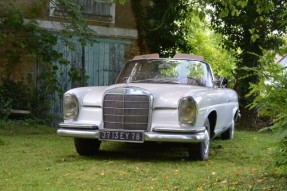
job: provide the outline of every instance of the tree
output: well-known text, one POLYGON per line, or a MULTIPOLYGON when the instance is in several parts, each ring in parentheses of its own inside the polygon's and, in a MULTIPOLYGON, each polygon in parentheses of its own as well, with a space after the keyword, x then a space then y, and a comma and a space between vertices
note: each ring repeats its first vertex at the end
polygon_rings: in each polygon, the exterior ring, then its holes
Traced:
POLYGON ((234 72, 236 68, 236 63, 237 61, 232 52, 225 49, 221 46, 222 36, 213 32, 210 28, 210 23, 203 19, 200 19, 199 15, 195 12, 196 13, 191 13, 186 23, 189 29, 188 33, 186 37, 188 41, 188 46, 192 47, 193 52, 191 53, 204 56, 204 60, 211 64, 214 72, 217 76, 222 76, 226 77, 229 81, 229 87, 232 88, 234 87, 235 78, 234 76, 234 72))
POLYGON ((211 7, 209 11, 213 28, 218 32, 224 35, 224 45, 230 49, 237 50, 240 61, 237 66, 238 68, 236 73, 238 80, 238 88, 243 106, 249 106, 263 116, 271 117, 273 125, 272 128, 281 129, 280 135, 281 141, 275 157, 275 162, 277 166, 282 166, 286 174, 286 167, 287 163, 286 158, 286 122, 286 109, 282 105, 286 99, 286 74, 279 66, 274 63, 275 54, 281 52, 286 52, 286 47, 280 50, 285 43, 283 38, 286 33, 287 21, 286 23, 287 15, 286 11, 287 7, 287 2, 284 0, 270 0, 266 1, 252 0, 226 1, 214 0, 201 1, 205 8, 207 4, 211 7), (276 82, 271 85, 265 82, 270 81, 276 82))
POLYGON ((182 1, 168 0, 154 0, 150 6, 144 7, 139 0, 132 1, 134 14, 136 15, 138 25, 139 37, 139 44, 143 53, 151 52, 155 52, 159 53, 163 56, 172 57, 177 52, 191 53, 196 54, 203 55, 208 62, 213 66, 216 74, 228 77, 230 79, 234 79, 233 71, 235 68, 235 59, 232 54, 220 46, 220 40, 222 37, 209 29, 210 25, 205 20, 205 18, 202 12, 198 12, 199 4, 195 1, 188 1, 180 0, 182 1))
POLYGON ((271 0, 267 1, 249 0, 230 1, 210 0, 205 1, 200 1, 203 6, 203 8, 210 7, 207 11, 211 18, 211 23, 214 30, 223 35, 223 42, 225 47, 237 51, 239 60, 237 67, 236 75, 239 80, 237 86, 241 100, 241 105, 246 106, 252 102, 253 97, 246 98, 245 96, 249 91, 250 83, 256 83, 258 80, 258 76, 251 70, 246 71, 243 67, 256 68, 258 65, 259 56, 263 54, 263 49, 270 50, 278 49, 283 43, 282 37, 286 31, 287 22, 286 21, 287 18, 286 9, 287 4, 285 0, 271 0))
POLYGON ((163 56, 173 56, 179 49, 185 52, 191 52, 192 50, 188 43, 186 38, 189 28, 185 24, 186 19, 192 11, 193 7, 188 1, 182 0, 177 1, 173 0, 153 0, 151 6, 143 7, 141 0, 134 0, 130 2, 132 2, 133 10, 137 20, 140 42, 139 40, 139 44, 143 53, 151 52, 155 52, 160 54, 163 56))
POLYGON ((278 148, 276 151, 274 158, 274 162, 275 166, 282 167, 283 172, 287 173, 287 127, 286 129, 287 121, 287 108, 283 106, 287 105, 287 82, 286 80, 287 76, 287 72, 286 67, 280 64, 276 64, 274 60, 275 55, 281 53, 285 55, 287 54, 287 47, 283 47, 278 51, 264 51, 264 55, 260 57, 259 63, 259 67, 254 71, 259 77, 259 83, 251 83, 251 90, 248 96, 254 96, 255 98, 249 106, 258 110, 258 114, 263 117, 267 117, 270 119, 271 125, 263 128, 260 131, 267 130, 277 131, 276 132, 273 137, 274 141, 278 142, 278 148))

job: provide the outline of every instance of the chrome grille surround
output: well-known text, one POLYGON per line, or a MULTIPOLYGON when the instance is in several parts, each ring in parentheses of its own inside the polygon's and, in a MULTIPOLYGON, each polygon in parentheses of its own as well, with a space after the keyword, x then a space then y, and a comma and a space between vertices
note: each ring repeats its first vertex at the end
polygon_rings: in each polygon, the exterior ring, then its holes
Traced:
POLYGON ((103 103, 103 128, 106 129, 131 130, 137 130, 150 131, 150 124, 151 118, 153 97, 152 97, 151 93, 146 90, 140 88, 127 86, 129 87, 122 87, 111 89, 106 92, 104 96, 103 103))

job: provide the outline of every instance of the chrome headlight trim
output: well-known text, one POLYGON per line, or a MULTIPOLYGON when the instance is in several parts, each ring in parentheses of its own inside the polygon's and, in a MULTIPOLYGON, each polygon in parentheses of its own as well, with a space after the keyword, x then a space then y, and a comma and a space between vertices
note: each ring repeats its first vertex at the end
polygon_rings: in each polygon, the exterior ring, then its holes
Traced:
POLYGON ((77 119, 79 112, 79 103, 77 98, 76 95, 75 95, 71 93, 66 93, 65 95, 64 93, 63 103, 63 107, 64 119, 67 120, 73 120, 77 119))
POLYGON ((189 96, 187 97, 183 97, 179 100, 178 109, 178 116, 179 124, 183 126, 194 126, 196 122, 197 115, 198 113, 196 101, 191 97, 189 96))

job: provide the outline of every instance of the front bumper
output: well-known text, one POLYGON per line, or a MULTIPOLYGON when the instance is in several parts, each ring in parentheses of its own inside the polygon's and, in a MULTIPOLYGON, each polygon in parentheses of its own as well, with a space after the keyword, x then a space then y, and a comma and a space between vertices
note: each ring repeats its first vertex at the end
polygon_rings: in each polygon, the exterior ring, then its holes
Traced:
MULTIPOLYGON (((155 127, 152 132, 144 132, 144 141, 159 142, 168 142, 191 143, 195 143, 204 141, 206 138, 205 127, 198 127, 195 129, 185 129, 183 128, 179 129, 175 129, 160 127, 155 127)), ((63 136, 81 138, 95 139, 99 139, 99 129, 98 127, 93 125, 73 124, 59 123, 60 128, 56 131, 58 135, 63 136)))

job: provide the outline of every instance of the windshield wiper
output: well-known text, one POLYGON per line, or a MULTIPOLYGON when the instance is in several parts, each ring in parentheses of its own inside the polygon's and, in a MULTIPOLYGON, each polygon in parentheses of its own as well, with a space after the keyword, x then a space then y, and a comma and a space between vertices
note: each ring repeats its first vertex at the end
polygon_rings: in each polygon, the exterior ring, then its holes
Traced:
POLYGON ((157 82, 157 79, 153 78, 149 79, 147 79, 137 80, 132 81, 129 83, 146 83, 157 82))
POLYGON ((175 84, 179 84, 181 83, 177 80, 167 79, 157 79, 157 82, 160 83, 166 83, 175 84))
POLYGON ((156 78, 152 78, 150 79, 146 79, 131 81, 131 83, 165 83, 176 84, 180 84, 180 82, 174 79, 166 79, 156 78))

